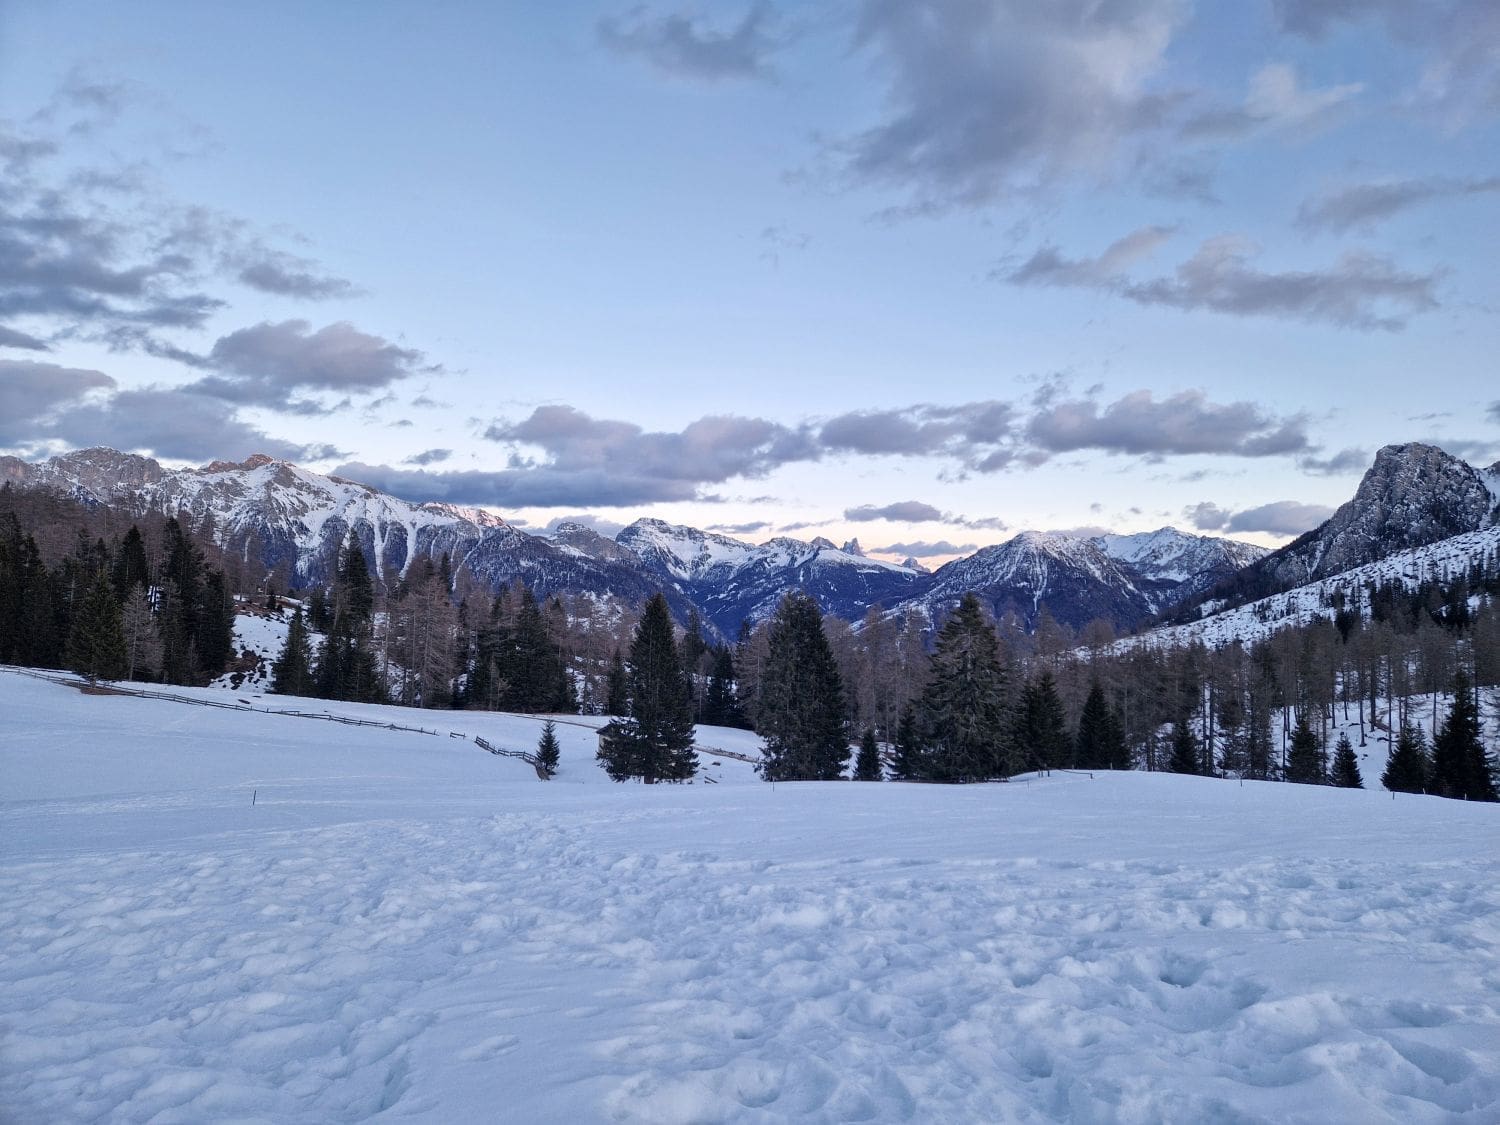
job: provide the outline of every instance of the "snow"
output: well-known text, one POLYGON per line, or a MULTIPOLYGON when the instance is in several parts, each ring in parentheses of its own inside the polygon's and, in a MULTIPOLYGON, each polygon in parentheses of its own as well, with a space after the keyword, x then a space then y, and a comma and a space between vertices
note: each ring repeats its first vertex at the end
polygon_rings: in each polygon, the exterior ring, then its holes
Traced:
MULTIPOLYGON (((592 762, 594 719, 561 724, 562 776, 544 784, 522 762, 486 755, 448 729, 534 747, 537 718, 381 709, 205 690, 183 696, 374 717, 439 731, 424 734, 79 691, 0 670, 0 988, 0 1103, 13 1121, 463 1121, 587 1122, 952 1121, 1496 1122, 1500 1113, 1500 808, 1427 798, 1143 774, 1059 775, 1010 785, 761 784, 734 758, 717 768, 738 785, 610 785, 592 762)), ((755 745, 745 732, 703 731, 730 750, 755 745)))

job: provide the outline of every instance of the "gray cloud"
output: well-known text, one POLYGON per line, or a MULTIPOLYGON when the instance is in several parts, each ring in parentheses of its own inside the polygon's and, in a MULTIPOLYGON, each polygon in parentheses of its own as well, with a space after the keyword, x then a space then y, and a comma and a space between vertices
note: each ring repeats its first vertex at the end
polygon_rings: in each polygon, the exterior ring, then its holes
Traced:
POLYGON ((149 388, 121 391, 104 402, 79 405, 60 413, 46 429, 46 434, 78 447, 105 445, 124 450, 141 451, 158 457, 202 462, 258 452, 285 459, 306 460, 340 455, 327 446, 298 444, 277 439, 238 418, 233 406, 204 396, 173 389, 149 388))
POLYGON ((1058 401, 1039 410, 1026 425, 1026 437, 1047 454, 1092 449, 1115 453, 1153 456, 1172 454, 1212 454, 1257 457, 1299 452, 1309 447, 1302 417, 1279 418, 1248 402, 1218 404, 1210 402, 1201 391, 1185 391, 1157 401, 1149 390, 1134 391, 1101 409, 1093 399, 1058 401))
POLYGON ((769 529, 772 525, 767 521, 752 521, 747 523, 729 524, 715 524, 708 526, 710 530, 733 536, 743 536, 752 535, 769 529))
POLYGON ((370 394, 422 370, 422 354, 361 331, 343 321, 313 331, 306 320, 289 320, 278 323, 263 322, 219 338, 207 356, 193 361, 216 372, 191 385, 191 390, 241 404, 263 406, 296 413, 323 413, 326 409, 309 400, 293 398, 294 394, 312 392, 370 394))
POLYGON ((1367 230, 1401 211, 1434 200, 1500 192, 1500 177, 1457 179, 1435 177, 1422 180, 1389 181, 1346 186, 1306 201, 1299 208, 1297 222, 1300 227, 1311 230, 1328 230, 1339 233, 1358 228, 1367 230))
POLYGON ((1487 414, 1490 420, 1500 424, 1500 399, 1490 404, 1487 410, 1487 414))
POLYGON ((865 505, 844 510, 844 519, 855 522, 866 522, 880 520, 903 522, 939 522, 944 520, 944 513, 939 509, 923 502, 913 500, 892 503, 883 506, 865 505))
POLYGON ((1319 525, 1329 518, 1335 510, 1331 507, 1288 500, 1273 502, 1233 513, 1207 501, 1186 509, 1187 518, 1200 530, 1220 530, 1232 533, 1246 533, 1261 532, 1281 536, 1298 535, 1319 525))
POLYGON ((955 555, 965 555, 977 550, 977 545, 971 543, 955 544, 945 540, 931 541, 896 542, 885 546, 868 548, 866 553, 875 554, 897 555, 905 557, 922 558, 955 555))
POLYGON ((280 252, 261 250, 258 260, 247 261, 240 269, 237 276, 241 282, 257 290, 275 295, 311 299, 319 299, 354 296, 359 292, 348 280, 320 272, 316 263, 280 252))
POLYGON ((895 410, 855 411, 824 421, 818 437, 829 451, 910 456, 945 454, 958 458, 968 467, 982 472, 1006 467, 1014 454, 1011 445, 1014 411, 1008 403, 990 400, 953 406, 921 404, 895 410))
POLYGON ((1189 118, 1180 129, 1183 137, 1195 140, 1221 140, 1242 138, 1266 129, 1305 128, 1319 124, 1363 91, 1362 84, 1349 84, 1319 89, 1307 89, 1302 86, 1294 69, 1286 63, 1272 63, 1264 66, 1252 76, 1248 93, 1241 106, 1204 111, 1189 118))
POLYGON ((594 418, 569 405, 539 407, 527 418, 515 423, 495 423, 484 434, 492 441, 542 448, 547 459, 537 462, 514 458, 515 466, 558 475, 594 476, 621 473, 659 482, 680 498, 683 485, 690 495, 695 484, 723 482, 735 477, 761 477, 785 463, 818 459, 822 452, 806 427, 794 429, 765 419, 735 416, 708 416, 689 423, 680 433, 650 432, 632 423, 594 418))
POLYGON ((1416 51, 1424 57, 1418 84, 1406 97, 1410 107, 1435 113, 1448 125, 1460 127, 1492 118, 1500 111, 1500 9, 1490 0, 1427 0, 1421 4, 1405 0, 1273 0, 1272 8, 1281 30, 1313 40, 1326 38, 1346 24, 1367 23, 1380 27, 1393 42, 1416 51))
POLYGON ((1345 448, 1329 458, 1320 458, 1309 456, 1299 458, 1297 464, 1305 471, 1321 475, 1342 475, 1363 472, 1371 462, 1371 458, 1367 451, 1359 448, 1345 448))
POLYGON ((449 459, 453 451, 449 449, 435 448, 423 451, 406 458, 403 463, 426 467, 431 464, 443 462, 449 459))
POLYGON ((1078 170, 1103 171, 1126 138, 1158 125, 1168 102, 1147 89, 1186 10, 1178 0, 1117 0, 1107 5, 1079 0, 1040 4, 1027 0, 865 0, 855 46, 871 58, 885 83, 886 120, 832 144, 828 152, 849 179, 908 191, 913 213, 985 204, 1078 170))
POLYGON ((55 364, 24 360, 0 360, 0 444, 9 445, 33 441, 41 437, 46 421, 55 411, 76 404, 90 392, 112 390, 116 385, 114 378, 95 370, 63 367, 55 364))
POLYGON ((1147 227, 1118 240, 1097 258, 1068 259, 1051 246, 1043 247, 1017 269, 991 275, 1012 284, 1092 288, 1114 293, 1138 304, 1243 316, 1268 316, 1360 329, 1400 330, 1410 317, 1438 307, 1435 291, 1441 272, 1414 273, 1399 271, 1389 259, 1366 253, 1348 252, 1326 269, 1275 273, 1258 270, 1250 263, 1258 248, 1239 236, 1221 236, 1205 241, 1191 257, 1176 267, 1173 276, 1142 281, 1132 280, 1123 267, 1166 236, 1165 228, 1147 227))
POLYGON ((594 513, 586 512, 561 516, 550 519, 539 534, 548 535, 555 533, 558 527, 566 523, 580 524, 588 527, 603 536, 611 538, 618 534, 626 525, 622 522, 594 513))
POLYGON ((52 349, 47 342, 23 332, 0 325, 0 347, 14 349, 46 352, 52 349))
POLYGON ((613 508, 677 501, 711 502, 711 498, 699 494, 695 481, 663 479, 631 471, 621 465, 613 469, 561 469, 549 466, 523 467, 498 470, 454 470, 441 472, 348 462, 336 469, 338 474, 415 502, 434 500, 506 508, 539 507, 577 508, 585 506, 613 508))
POLYGON ((770 59, 787 41, 778 28, 776 9, 765 0, 755 0, 733 27, 726 29, 711 27, 695 17, 676 12, 657 14, 640 5, 624 14, 601 19, 596 27, 601 44, 618 54, 641 58, 658 70, 679 77, 702 81, 763 78, 771 76, 770 59))

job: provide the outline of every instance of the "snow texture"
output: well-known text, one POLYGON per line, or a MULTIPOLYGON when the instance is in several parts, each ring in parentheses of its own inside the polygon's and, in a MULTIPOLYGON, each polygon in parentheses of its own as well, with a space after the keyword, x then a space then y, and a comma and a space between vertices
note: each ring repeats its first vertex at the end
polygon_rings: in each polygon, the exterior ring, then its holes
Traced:
MULTIPOLYGON (((594 764, 592 720, 560 726, 562 775, 544 784, 523 763, 483 754, 448 728, 534 747, 536 718, 405 711, 202 691, 197 697, 383 717, 441 729, 434 736, 92 693, 0 670, 0 983, 0 1107, 16 1122, 394 1121, 655 1122, 892 1121, 1497 1122, 1500 1103, 1500 809, 1428 798, 1143 774, 1065 775, 1006 785, 760 784, 738 759, 718 759, 722 785, 611 785, 594 764)), ((702 741, 753 747, 744 732, 703 731, 702 741)))

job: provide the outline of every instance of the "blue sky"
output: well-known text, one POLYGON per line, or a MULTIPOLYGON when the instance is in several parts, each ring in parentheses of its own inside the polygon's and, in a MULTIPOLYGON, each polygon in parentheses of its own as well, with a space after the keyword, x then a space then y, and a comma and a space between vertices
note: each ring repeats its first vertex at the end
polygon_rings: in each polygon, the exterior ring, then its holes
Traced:
POLYGON ((1261 0, 1218 6, 1177 0, 676 4, 112 4, 0 2, 0 450, 30 457, 107 443, 188 465, 264 451, 421 498, 486 505, 531 528, 583 513, 604 530, 645 514, 749 536, 820 534, 937 561, 1027 528, 1142 530, 1167 524, 1275 544, 1313 524, 1349 495, 1376 447, 1393 441, 1432 440, 1479 464, 1500 458, 1500 283, 1493 262, 1500 208, 1500 10, 1484 0, 1261 0))

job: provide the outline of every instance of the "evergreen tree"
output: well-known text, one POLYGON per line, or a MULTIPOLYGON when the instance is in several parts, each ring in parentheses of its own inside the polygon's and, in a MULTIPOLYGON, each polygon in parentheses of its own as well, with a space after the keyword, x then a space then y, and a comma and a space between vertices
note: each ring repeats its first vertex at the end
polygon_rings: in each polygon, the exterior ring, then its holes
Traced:
POLYGON ((1455 678, 1452 705, 1433 743, 1432 785, 1438 795, 1466 800, 1497 801, 1497 795, 1492 766, 1485 753, 1477 704, 1466 673, 1460 669, 1455 678))
POLYGON ((966 594, 937 637, 928 680, 917 707, 917 728, 922 776, 938 781, 1010 775, 1022 769, 1024 760, 1012 741, 1005 670, 1001 664, 996 636, 974 594, 966 594))
POLYGON ((713 667, 705 690, 700 720, 706 725, 737 727, 742 724, 743 718, 740 712, 736 695, 736 675, 732 651, 726 646, 715 650, 713 667))
POLYGON ((892 776, 899 780, 911 780, 923 777, 924 772, 921 760, 920 738, 918 733, 915 706, 909 702, 902 712, 897 728, 894 758, 892 766, 892 776))
POLYGON ((560 759, 560 746, 556 735, 555 724, 551 719, 544 722, 537 749, 537 760, 542 771, 550 778, 556 774, 560 759))
POLYGON ((1025 685, 1018 710, 1014 743, 1022 760, 1041 770, 1069 766, 1073 758, 1073 751, 1066 727, 1066 715, 1052 673, 1046 670, 1025 685))
POLYGON ((304 696, 313 694, 314 683, 311 668, 311 652, 308 634, 302 611, 299 607, 294 612, 282 650, 273 665, 270 692, 277 694, 304 696))
POLYGON ((1201 763, 1198 741, 1193 731, 1191 720, 1186 716, 1182 716, 1174 724, 1169 765, 1169 770, 1176 773, 1197 775, 1201 772, 1201 763))
POLYGON ((112 573, 113 584, 118 598, 123 602, 134 586, 148 587, 150 583, 149 568, 142 536, 137 526, 133 524, 122 540, 112 573))
POLYGON ((806 594, 790 593, 784 598, 770 624, 767 657, 761 681, 756 730, 763 740, 761 774, 767 781, 840 779, 850 754, 840 673, 822 627, 822 616, 816 602, 806 594))
POLYGON ((560 649, 552 635, 530 589, 523 586, 520 592, 520 602, 513 625, 508 634, 508 649, 501 661, 501 673, 505 682, 504 709, 527 713, 561 712, 568 713, 576 711, 576 702, 560 649))
POLYGON ((1307 784, 1328 784, 1328 779, 1323 744, 1316 731, 1312 728, 1307 711, 1298 714, 1296 726, 1292 736, 1286 771, 1286 781, 1307 784))
POLYGON ((1396 744, 1389 757, 1381 779, 1382 785, 1390 792, 1425 793, 1429 783, 1430 763, 1421 729, 1408 723, 1403 723, 1396 744))
POLYGON ((867 728, 862 737, 855 765, 854 779, 858 781, 882 781, 883 773, 875 732, 867 728))
POLYGON ((612 655, 611 663, 607 676, 607 684, 606 713, 613 716, 626 716, 629 710, 629 700, 628 679, 623 659, 617 648, 612 655))
POLYGON ((1356 754, 1347 734, 1341 733, 1335 751, 1331 776, 1332 784, 1338 787, 1353 788, 1363 788, 1363 782, 1356 754))
POLYGON ((160 668, 162 645, 156 626, 156 619, 145 587, 137 584, 130 587, 122 611, 122 627, 127 653, 127 665, 126 678, 132 680, 152 678, 160 668))
POLYGON ((121 611, 105 571, 101 568, 73 617, 73 627, 68 639, 66 654, 68 667, 91 680, 116 680, 126 676, 129 665, 122 625, 121 611))
POLYGON ((614 781, 638 776, 646 782, 687 780, 695 774, 698 762, 693 747, 694 737, 692 704, 687 676, 682 668, 674 639, 670 611, 660 592, 650 599, 634 632, 628 666, 630 705, 628 718, 613 725, 613 736, 606 739, 597 755, 614 781))
POLYGON ((359 702, 381 702, 386 694, 376 664, 372 644, 374 586, 359 540, 351 533, 339 558, 329 613, 331 621, 312 677, 318 697, 359 702))

